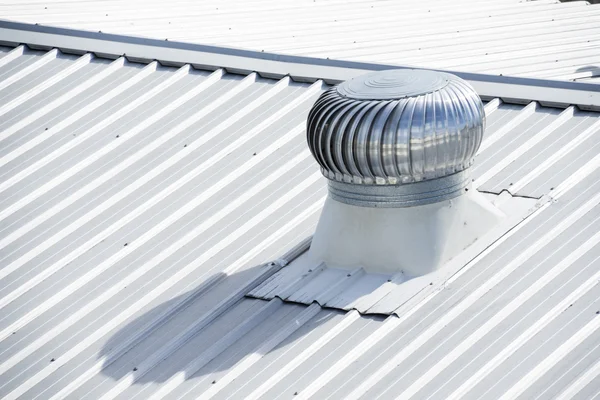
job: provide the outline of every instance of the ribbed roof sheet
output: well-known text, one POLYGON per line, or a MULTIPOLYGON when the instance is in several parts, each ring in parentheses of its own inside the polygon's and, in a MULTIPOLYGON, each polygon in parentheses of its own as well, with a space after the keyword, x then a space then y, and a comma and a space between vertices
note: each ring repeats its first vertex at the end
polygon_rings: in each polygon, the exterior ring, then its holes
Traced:
POLYGON ((304 125, 310 105, 326 87, 319 81, 313 84, 212 72, 131 63, 121 58, 111 61, 87 55, 78 56, 3 47, 0 62, 0 217, 1 221, 0 320, 0 397, 5 398, 304 398, 553 398, 593 398, 600 395, 600 155, 600 113, 489 101, 486 105, 488 127, 475 165, 476 186, 484 191, 552 199, 468 264, 440 290, 427 292, 390 316, 362 316, 355 310, 346 311, 243 297, 287 263, 282 257, 299 243, 297 254, 307 247, 302 240, 313 232, 327 188, 306 147, 304 125))
POLYGON ((524 1, 520 0, 468 0, 452 1, 436 0, 399 2, 391 0, 253 0, 217 1, 174 0, 166 2, 161 0, 9 0, 0 5, 0 18, 24 22, 147 37, 288 54, 485 73, 558 79, 583 79, 600 76, 600 4, 590 5, 587 1, 562 2, 555 0, 524 1))

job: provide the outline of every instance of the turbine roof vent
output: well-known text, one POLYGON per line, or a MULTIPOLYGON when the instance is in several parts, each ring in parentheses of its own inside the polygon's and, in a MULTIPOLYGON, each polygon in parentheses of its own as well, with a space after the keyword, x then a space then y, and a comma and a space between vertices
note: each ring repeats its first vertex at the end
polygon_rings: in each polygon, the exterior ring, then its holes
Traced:
POLYGON ((307 128, 308 144, 328 180, 329 191, 308 250, 249 295, 264 299, 280 298, 310 305, 315 301, 324 306, 347 310, 356 309, 363 313, 392 313, 444 287, 447 280, 537 208, 535 200, 514 198, 508 194, 496 195, 480 193, 470 181, 469 169, 482 140, 485 121, 483 104, 473 89, 461 79, 446 73, 418 70, 398 70, 371 73, 345 82, 327 91, 317 100, 308 116, 307 128))
POLYGON ((451 74, 426 70, 408 70, 404 69, 373 72, 349 80, 324 92, 315 103, 309 114, 307 126, 308 145, 323 173, 330 181, 330 192, 333 198, 349 204, 374 207, 402 207, 431 203, 458 196, 468 183, 469 177, 465 172, 471 165, 482 140, 485 124, 484 108, 479 96, 467 82, 451 74))

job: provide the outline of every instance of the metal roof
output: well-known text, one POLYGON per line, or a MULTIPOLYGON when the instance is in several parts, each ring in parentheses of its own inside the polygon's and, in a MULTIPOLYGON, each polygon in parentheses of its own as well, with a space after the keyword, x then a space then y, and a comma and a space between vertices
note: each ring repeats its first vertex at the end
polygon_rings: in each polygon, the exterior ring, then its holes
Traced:
POLYGON ((88 30, 231 47, 278 53, 336 59, 407 65, 460 71, 560 79, 585 79, 600 75, 600 5, 591 5, 585 1, 563 3, 556 0, 503 0, 499 1, 475 0, 446 1, 438 0, 399 2, 388 0, 301 0, 274 1, 258 0, 213 1, 175 0, 167 2, 159 0, 7 0, 0 7, 0 18, 16 21, 88 30))
POLYGON ((600 113, 566 108, 512 104, 496 99, 486 102, 488 126, 476 163, 476 186, 488 193, 547 199, 540 208, 467 263, 440 288, 415 296, 394 314, 361 316, 359 312, 244 297, 306 249, 326 192, 325 183, 305 144, 305 119, 311 104, 326 87, 320 80, 310 83, 215 71, 128 62, 124 57, 113 60, 56 51, 37 51, 22 46, 2 49, 0 61, 0 160, 1 334, 0 397, 5 398, 259 398, 289 397, 298 398, 480 398, 593 398, 600 395, 600 245, 600 113))
MULTIPOLYGON (((314 82, 320 80, 329 84, 336 84, 368 72, 394 68, 401 69, 406 67, 392 65, 323 59, 276 54, 211 46, 133 37, 11 22, 0 20, 0 45, 17 47, 21 45, 38 50, 52 50, 57 49, 63 53, 81 55, 92 53, 102 58, 115 59, 123 57, 130 61, 146 63, 157 61, 164 66, 181 66, 189 64, 197 69, 213 71, 219 69, 242 75, 257 72, 261 77, 276 78, 288 77, 297 82, 314 82)), ((526 104, 534 100, 542 105, 554 107, 567 107, 575 104, 580 109, 600 111, 600 92, 596 84, 516 77, 496 76, 485 74, 449 71, 468 81, 484 101, 498 98, 507 103, 526 104)), ((20 55, 20 50, 15 52, 12 56, 20 55)))

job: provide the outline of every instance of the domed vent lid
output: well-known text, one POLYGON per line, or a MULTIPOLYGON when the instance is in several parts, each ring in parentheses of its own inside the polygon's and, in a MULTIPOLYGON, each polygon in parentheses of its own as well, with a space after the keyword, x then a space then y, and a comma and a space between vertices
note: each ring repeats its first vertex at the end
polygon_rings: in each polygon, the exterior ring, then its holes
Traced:
MULTIPOLYGON (((446 192, 450 186, 454 195, 468 183, 468 176, 463 172, 471 166, 482 139, 485 123, 485 117, 483 105, 478 95, 468 83, 454 75, 428 70, 408 70, 404 69, 374 72, 354 78, 324 92, 315 103, 308 116, 307 137, 309 148, 320 166, 324 175, 331 180, 330 189, 333 195, 340 196, 347 192, 354 192, 353 198, 374 194, 369 188, 351 189, 346 184, 366 186, 375 185, 377 198, 398 197, 380 186, 413 186, 413 188, 400 190, 400 193, 415 195, 413 183, 452 177, 445 183, 440 182, 420 187, 416 192, 438 190, 443 185, 446 192)), ((433 202, 439 193, 426 202, 433 202)))

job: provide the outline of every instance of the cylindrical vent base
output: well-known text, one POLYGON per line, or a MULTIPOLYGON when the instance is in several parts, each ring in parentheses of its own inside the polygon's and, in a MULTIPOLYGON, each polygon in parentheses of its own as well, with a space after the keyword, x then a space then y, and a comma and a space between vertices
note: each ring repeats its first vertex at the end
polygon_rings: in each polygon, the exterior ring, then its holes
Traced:
POLYGON ((418 182, 406 185, 359 185, 329 180, 329 193, 333 199, 346 204, 363 207, 384 208, 410 207, 430 204, 454 198, 464 193, 470 181, 469 169, 445 177, 432 180, 418 182))

